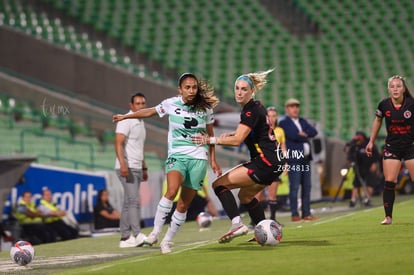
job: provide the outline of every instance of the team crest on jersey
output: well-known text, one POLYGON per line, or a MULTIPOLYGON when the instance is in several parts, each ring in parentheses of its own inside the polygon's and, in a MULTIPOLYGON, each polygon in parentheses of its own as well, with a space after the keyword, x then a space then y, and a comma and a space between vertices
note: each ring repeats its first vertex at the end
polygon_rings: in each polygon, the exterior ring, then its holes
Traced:
POLYGON ((411 118, 412 114, 408 109, 407 111, 405 111, 403 115, 405 116, 403 117, 407 119, 411 118))

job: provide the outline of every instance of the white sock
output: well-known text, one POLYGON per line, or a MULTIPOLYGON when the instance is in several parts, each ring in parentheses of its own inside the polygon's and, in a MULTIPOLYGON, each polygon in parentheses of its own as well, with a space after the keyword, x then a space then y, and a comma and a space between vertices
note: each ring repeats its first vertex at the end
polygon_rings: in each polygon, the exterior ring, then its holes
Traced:
POLYGON ((181 213, 176 210, 175 210, 172 216, 170 225, 165 236, 162 241, 171 241, 177 233, 181 226, 182 225, 185 223, 186 219, 187 212, 181 213))
POLYGON ((157 235, 161 233, 162 229, 163 226, 168 215, 171 211, 174 202, 164 197, 162 197, 159 202, 154 220, 154 224, 153 233, 157 234, 157 235))
POLYGON ((237 216, 233 218, 231 222, 233 223, 231 224, 236 224, 241 223, 241 217, 239 216, 237 216))

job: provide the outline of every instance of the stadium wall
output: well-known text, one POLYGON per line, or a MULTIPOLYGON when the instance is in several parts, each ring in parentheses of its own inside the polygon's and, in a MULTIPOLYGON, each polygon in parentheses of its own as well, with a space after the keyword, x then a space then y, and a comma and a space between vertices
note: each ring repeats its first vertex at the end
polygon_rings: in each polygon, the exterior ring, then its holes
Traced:
MULTIPOLYGON (((153 106, 159 103, 161 99, 177 95, 177 90, 160 82, 153 81, 139 76, 125 70, 88 57, 55 45, 48 42, 25 34, 5 26, 0 26, 0 48, 0 66, 41 81, 73 92, 81 96, 85 96, 109 105, 125 109, 130 96, 134 92, 140 91, 146 95, 148 106, 153 106)), ((235 107, 227 104, 221 103, 216 110, 219 111, 234 110, 235 107)))
POLYGON ((153 82, 111 65, 56 46, 46 41, 35 38, 9 28, 5 26, 0 26, 0 66, 7 68, 22 74, 73 92, 80 95, 86 96, 91 98, 116 107, 125 108, 126 102, 129 98, 132 92, 139 91, 145 93, 149 106, 159 103, 160 99, 176 95, 177 91, 160 83, 153 82))

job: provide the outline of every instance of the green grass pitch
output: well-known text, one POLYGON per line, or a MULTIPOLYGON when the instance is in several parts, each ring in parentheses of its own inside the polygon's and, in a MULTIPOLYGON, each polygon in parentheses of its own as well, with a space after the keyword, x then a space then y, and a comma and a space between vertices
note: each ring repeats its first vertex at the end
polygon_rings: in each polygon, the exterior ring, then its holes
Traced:
MULTIPOLYGON (((119 234, 95 238, 81 238, 76 240, 35 246, 36 256, 32 263, 25 267, 19 267, 10 260, 8 251, 0 252, 0 274, 214 274, 393 274, 414 274, 414 199, 410 196, 398 196, 394 211, 393 225, 381 227, 380 222, 383 217, 383 210, 378 200, 377 207, 350 209, 343 205, 341 211, 332 211, 341 206, 319 203, 315 209, 320 219, 313 222, 291 223, 288 214, 277 218, 284 224, 282 243, 273 247, 262 247, 255 243, 246 241, 253 235, 242 236, 227 244, 218 244, 217 239, 228 230, 230 223, 228 219, 215 220, 209 229, 200 231, 195 222, 187 222, 176 236, 172 254, 164 255, 160 254, 159 246, 119 249, 119 234)), ((150 228, 145 228, 143 233, 149 233, 150 228)), ((244 217, 246 224, 249 218, 244 217)))

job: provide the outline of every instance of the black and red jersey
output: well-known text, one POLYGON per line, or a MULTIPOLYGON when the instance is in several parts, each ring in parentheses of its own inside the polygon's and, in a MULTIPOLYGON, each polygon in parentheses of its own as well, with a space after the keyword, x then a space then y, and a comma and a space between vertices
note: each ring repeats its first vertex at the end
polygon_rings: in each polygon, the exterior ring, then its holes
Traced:
POLYGON ((252 99, 243 107, 240 117, 242 118, 240 123, 249 127, 251 131, 244 141, 248 148, 250 152, 250 156, 252 160, 259 155, 263 162, 270 162, 266 165, 274 164, 277 160, 276 152, 277 148, 277 144, 272 127, 269 123, 266 110, 260 101, 256 101, 252 99))
POLYGON ((405 148, 412 145, 414 141, 414 99, 410 97, 405 97, 403 102, 400 107, 396 107, 392 102, 391 98, 386 98, 380 102, 376 111, 376 116, 381 118, 385 118, 385 123, 387 132, 386 145, 387 147, 398 148, 404 149, 405 148))

